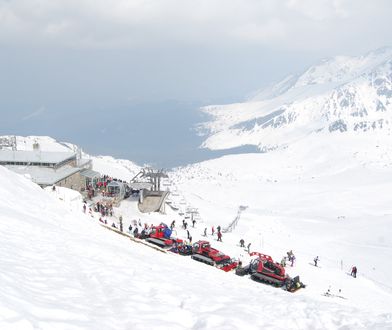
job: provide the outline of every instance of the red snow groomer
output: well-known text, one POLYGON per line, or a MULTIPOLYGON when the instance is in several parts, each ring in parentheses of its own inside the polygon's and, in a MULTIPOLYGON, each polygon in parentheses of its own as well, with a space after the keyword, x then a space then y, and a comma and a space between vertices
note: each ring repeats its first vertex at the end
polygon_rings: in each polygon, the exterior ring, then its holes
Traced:
POLYGON ((184 242, 182 240, 175 238, 171 238, 172 231, 168 226, 164 224, 160 224, 160 225, 151 227, 151 231, 146 238, 147 243, 148 242, 154 244, 162 248, 169 248, 173 247, 173 245, 184 242))
POLYGON ((234 261, 228 256, 221 252, 211 247, 209 242, 205 241, 199 241, 193 244, 193 249, 191 258, 197 261, 205 263, 214 266, 227 272, 237 267, 238 263, 234 261))
POLYGON ((306 286, 299 280, 299 276, 292 278, 287 275, 283 266, 276 262, 274 262, 271 256, 267 255, 257 252, 253 252, 249 254, 258 258, 253 259, 250 264, 244 267, 239 267, 235 270, 237 275, 242 276, 249 274, 251 275, 251 279, 256 281, 265 283, 270 284, 276 287, 282 287, 288 291, 293 292, 300 288, 306 286))

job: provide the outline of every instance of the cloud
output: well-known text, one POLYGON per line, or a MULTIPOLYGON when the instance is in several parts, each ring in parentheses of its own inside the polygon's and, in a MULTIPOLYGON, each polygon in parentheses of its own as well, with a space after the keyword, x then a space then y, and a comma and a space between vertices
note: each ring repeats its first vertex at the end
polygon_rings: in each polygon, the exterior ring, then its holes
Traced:
POLYGON ((385 0, 375 0, 370 2, 366 0, 200 0, 115 0, 16 0, 0 2, 0 44, 38 44, 83 48, 153 48, 162 45, 231 45, 237 46, 243 43, 253 43, 257 45, 279 45, 288 49, 330 47, 335 43, 350 43, 360 35, 370 39, 376 36, 378 41, 385 40, 388 44, 391 39, 390 29, 380 30, 380 26, 388 26, 392 2, 385 0), (378 24, 373 24, 376 18, 378 24))
POLYGON ((46 110, 46 108, 44 107, 40 107, 40 108, 33 112, 27 115, 22 118, 23 121, 29 120, 33 118, 41 116, 46 110))

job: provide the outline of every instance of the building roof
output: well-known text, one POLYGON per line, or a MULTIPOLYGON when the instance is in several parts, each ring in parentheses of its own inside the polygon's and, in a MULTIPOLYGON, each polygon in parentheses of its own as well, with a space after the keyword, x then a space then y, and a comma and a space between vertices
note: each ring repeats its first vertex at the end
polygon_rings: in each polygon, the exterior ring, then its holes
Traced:
POLYGON ((64 166, 59 169, 47 168, 43 167, 31 166, 27 166, 7 165, 5 167, 14 172, 27 176, 29 176, 32 181, 40 185, 52 185, 66 178, 75 173, 79 172, 82 169, 69 166, 64 166))
POLYGON ((128 184, 131 189, 137 190, 146 189, 150 189, 153 185, 152 183, 146 182, 132 182, 128 184))
POLYGON ((37 163, 45 163, 56 164, 76 157, 76 153, 64 152, 55 152, 33 151, 18 151, 4 150, 0 150, 0 163, 9 162, 14 162, 37 163))
POLYGON ((109 182, 107 186, 109 187, 124 186, 124 183, 122 182, 116 181, 112 180, 114 181, 109 182))
POLYGON ((89 169, 85 169, 80 172, 81 175, 90 179, 93 179, 101 176, 102 175, 98 172, 97 172, 89 169))

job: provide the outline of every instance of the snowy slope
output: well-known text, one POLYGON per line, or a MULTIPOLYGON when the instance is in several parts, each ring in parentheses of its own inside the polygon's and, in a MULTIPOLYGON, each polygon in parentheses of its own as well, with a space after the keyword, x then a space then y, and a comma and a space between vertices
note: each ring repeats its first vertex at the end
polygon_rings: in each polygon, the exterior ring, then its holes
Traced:
POLYGON ((331 136, 327 142, 316 134, 304 141, 296 142, 289 148, 261 154, 233 155, 177 169, 173 174, 176 185, 190 203, 198 205, 202 218, 211 225, 227 226, 234 218, 240 204, 248 206, 233 233, 223 239, 235 245, 241 237, 252 243, 253 249, 270 255, 279 260, 290 248, 296 252, 298 262, 292 271, 299 274, 309 286, 306 291, 316 295, 329 285, 336 290, 343 289, 352 305, 387 311, 391 303, 392 287, 388 278, 392 268, 392 198, 390 192, 392 184, 392 147, 379 144, 378 139, 365 136, 342 140, 339 136, 331 136), (360 281, 351 281, 346 275, 355 264, 360 271, 360 281), (310 264, 317 254, 321 259, 323 268, 315 270, 310 264), (359 144, 363 150, 356 151, 359 144))
MULTIPOLYGON (((73 210, 67 202, 59 200, 50 190, 46 192, 27 180, 0 167, 0 238, 1 281, 0 298, 0 329, 181 329, 245 329, 334 329, 342 327, 349 329, 389 329, 392 325, 392 315, 353 306, 353 299, 337 301, 311 293, 311 289, 292 294, 228 274, 185 257, 164 254, 128 240, 99 226, 96 219, 85 215, 79 210, 73 210)), ((354 283, 354 279, 341 275, 338 280, 354 283)), ((358 279, 359 285, 371 286, 366 279, 358 279)), ((320 273, 323 281, 331 273, 320 273)), ((374 301, 370 295, 364 298, 374 301)))
POLYGON ((225 149, 249 144, 258 146, 260 150, 266 151, 280 147, 283 147, 317 132, 358 136, 364 133, 381 135, 390 140, 392 120, 392 48, 384 48, 359 57, 347 57, 341 56, 324 61, 318 65, 311 67, 300 76, 289 76, 281 82, 259 92, 246 102, 237 104, 209 106, 201 109, 211 116, 211 120, 200 127, 209 133, 202 147, 213 149, 225 149))

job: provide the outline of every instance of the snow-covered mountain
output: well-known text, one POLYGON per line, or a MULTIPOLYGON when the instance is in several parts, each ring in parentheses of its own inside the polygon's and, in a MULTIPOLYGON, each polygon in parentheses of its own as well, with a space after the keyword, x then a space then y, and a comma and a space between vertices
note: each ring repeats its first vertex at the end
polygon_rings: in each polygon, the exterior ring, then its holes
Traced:
POLYGON ((390 137, 392 125, 392 48, 385 48, 357 57, 341 56, 326 60, 317 65, 313 66, 297 77, 292 75, 275 85, 269 87, 258 92, 246 102, 236 104, 208 106, 201 109, 211 116, 211 120, 200 127, 207 132, 208 136, 202 147, 213 149, 224 149, 246 145, 255 145, 264 151, 286 146, 293 142, 313 134, 331 134, 356 135, 364 133, 390 137))
MULTIPOLYGON (((202 214, 195 227, 189 230, 195 241, 202 238, 203 228, 208 228, 208 239, 214 246, 233 257, 246 260, 246 253, 237 245, 240 238, 252 244, 252 250, 263 252, 278 260, 291 248, 297 256, 295 266, 285 268, 291 276, 300 275, 307 288, 292 294, 196 262, 189 258, 161 253, 102 228, 96 214, 83 214, 80 194, 64 189, 44 191, 25 178, 0 167, 0 250, 2 289, 0 293, 0 329, 11 329, 207 329, 338 329, 391 329, 392 288, 389 284, 392 244, 390 224, 392 211, 390 189, 392 161, 390 147, 375 144, 375 140, 361 135, 356 142, 364 150, 353 152, 351 140, 340 143, 339 136, 333 135, 327 145, 323 139, 314 138, 299 141, 286 148, 272 153, 233 155, 177 169, 170 173, 171 187, 202 214), (227 226, 235 216, 239 205, 248 206, 233 232, 225 233, 220 243, 210 233, 211 226, 227 226), (358 279, 346 274, 354 264, 359 268, 358 279), (320 257, 320 268, 310 264, 316 254, 320 257), (343 297, 326 297, 321 294, 328 290, 343 297)), ((168 207, 167 214, 140 214, 134 200, 125 200, 117 207, 109 221, 117 222, 121 213, 125 229, 133 219, 142 219, 142 223, 181 222, 182 217, 168 207)), ((133 171, 133 163, 108 157, 93 157, 93 168, 125 180, 133 171)), ((71 144, 58 142, 48 137, 18 137, 18 143, 28 149, 32 141, 38 141, 43 149, 62 150, 71 144)), ((185 239, 188 232, 178 226, 175 236, 185 239)))

